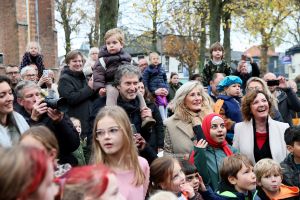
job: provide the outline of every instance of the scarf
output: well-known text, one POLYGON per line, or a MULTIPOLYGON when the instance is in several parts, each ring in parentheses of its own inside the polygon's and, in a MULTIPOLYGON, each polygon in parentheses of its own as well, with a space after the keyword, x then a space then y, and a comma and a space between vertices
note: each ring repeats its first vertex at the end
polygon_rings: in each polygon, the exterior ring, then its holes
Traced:
POLYGON ((221 144, 216 142, 211 138, 210 134, 211 122, 214 117, 219 117, 223 119, 220 115, 213 113, 204 117, 203 121, 202 122, 202 128, 207 141, 209 145, 215 148, 221 148, 227 156, 233 155, 233 154, 227 143, 227 142, 224 138, 224 140, 221 144))

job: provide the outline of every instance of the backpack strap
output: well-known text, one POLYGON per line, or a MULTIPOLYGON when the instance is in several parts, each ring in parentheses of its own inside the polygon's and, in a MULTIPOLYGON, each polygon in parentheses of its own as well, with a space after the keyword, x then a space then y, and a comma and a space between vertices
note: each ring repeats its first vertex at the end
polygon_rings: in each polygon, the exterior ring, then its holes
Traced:
POLYGON ((213 109, 214 111, 214 113, 219 114, 220 114, 220 111, 224 103, 224 100, 220 99, 218 99, 215 104, 213 109))

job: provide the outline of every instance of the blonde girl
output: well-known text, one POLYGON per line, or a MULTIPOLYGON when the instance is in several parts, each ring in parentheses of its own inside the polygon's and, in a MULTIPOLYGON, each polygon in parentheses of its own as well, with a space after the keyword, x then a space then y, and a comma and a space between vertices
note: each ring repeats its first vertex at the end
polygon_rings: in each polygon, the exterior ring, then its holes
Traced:
POLYGON ((34 41, 30 41, 27 45, 26 50, 26 52, 24 53, 20 67, 20 71, 23 67, 34 64, 37 66, 38 72, 38 77, 40 78, 42 75, 45 68, 44 65, 43 57, 41 53, 41 48, 38 42, 34 41))
POLYGON ((119 189, 121 193, 126 199, 135 200, 141 200, 145 198, 148 187, 149 179, 149 166, 147 161, 143 158, 138 156, 137 149, 135 145, 129 119, 125 111, 121 107, 115 106, 106 106, 100 110, 96 117, 93 130, 93 150, 91 159, 93 164, 102 163, 110 168, 115 172, 118 182, 119 189))

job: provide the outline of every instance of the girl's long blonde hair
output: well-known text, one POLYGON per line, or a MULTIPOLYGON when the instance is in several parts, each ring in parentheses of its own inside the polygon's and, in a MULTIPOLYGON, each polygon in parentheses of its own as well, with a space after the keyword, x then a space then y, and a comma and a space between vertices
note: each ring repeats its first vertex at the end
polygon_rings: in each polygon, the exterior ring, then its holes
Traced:
POLYGON ((213 107, 214 103, 213 101, 204 89, 202 85, 199 81, 189 81, 181 86, 176 92, 174 99, 173 98, 174 104, 174 112, 177 117, 183 121, 187 122, 188 123, 192 121, 192 117, 190 113, 191 111, 186 107, 185 103, 185 99, 188 94, 195 88, 199 89, 200 92, 202 97, 202 102, 201 111, 198 113, 201 121, 203 120, 204 116, 213 112, 213 107))
POLYGON ((142 170, 139 163, 138 158, 138 152, 136 146, 134 142, 130 121, 125 111, 121 107, 117 106, 106 106, 100 110, 95 119, 93 130, 92 156, 91 161, 94 164, 102 163, 106 165, 109 165, 108 155, 104 152, 99 143, 96 139, 96 133, 98 121, 105 117, 109 117, 115 120, 115 122, 119 125, 122 132, 123 144, 121 151, 123 153, 119 162, 120 166, 124 166, 134 171, 135 175, 134 183, 136 186, 141 185, 145 182, 145 175, 142 170))

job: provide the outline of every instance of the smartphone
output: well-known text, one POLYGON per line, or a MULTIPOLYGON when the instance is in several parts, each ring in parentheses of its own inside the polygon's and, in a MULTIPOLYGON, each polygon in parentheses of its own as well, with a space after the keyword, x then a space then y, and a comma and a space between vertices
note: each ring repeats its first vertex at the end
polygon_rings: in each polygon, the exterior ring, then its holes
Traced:
POLYGON ((279 80, 270 80, 268 81, 267 82, 267 86, 279 86, 279 80))
POLYGON ((43 70, 43 76, 48 77, 48 75, 49 71, 47 70, 43 70))

